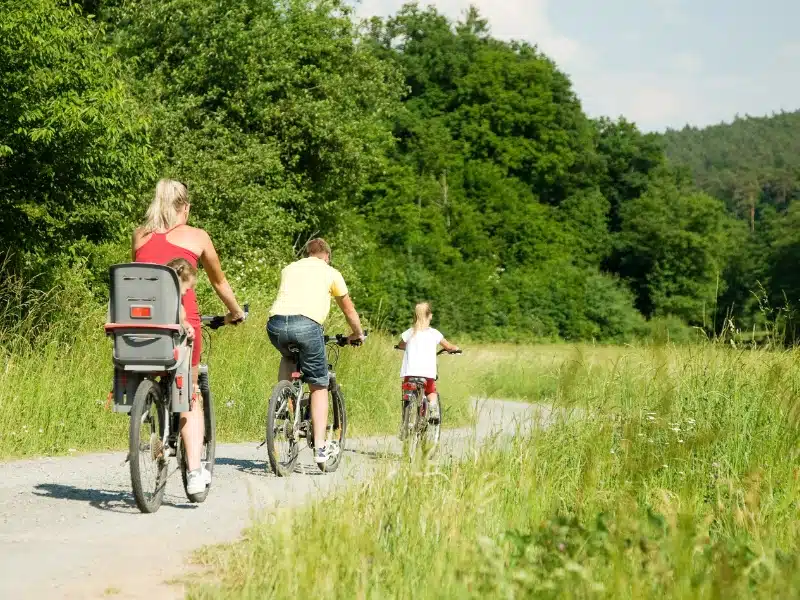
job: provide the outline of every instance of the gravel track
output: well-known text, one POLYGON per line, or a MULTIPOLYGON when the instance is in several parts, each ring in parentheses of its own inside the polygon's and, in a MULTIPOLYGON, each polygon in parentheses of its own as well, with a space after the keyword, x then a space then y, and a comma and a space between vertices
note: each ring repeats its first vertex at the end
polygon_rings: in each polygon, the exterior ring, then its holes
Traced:
MULTIPOLYGON (((268 518, 277 509, 293 506, 367 476, 381 461, 392 460, 401 452, 398 439, 389 436, 350 440, 343 463, 335 474, 320 474, 307 447, 301 454, 299 472, 288 478, 277 478, 266 470, 266 450, 253 443, 218 445, 213 487, 205 504, 191 505, 185 498, 179 473, 170 475, 163 507, 151 516, 139 513, 132 498, 128 465, 123 462, 127 452, 98 453, 72 457, 44 458, 0 463, 0 598, 146 598, 153 600, 181 598, 185 591, 180 579, 190 573, 189 555, 202 545, 236 540, 255 514, 268 518)), ((476 418, 474 427, 442 432, 442 454, 460 456, 492 436, 511 434, 520 426, 527 427, 550 419, 547 407, 494 400, 475 400, 476 418)))

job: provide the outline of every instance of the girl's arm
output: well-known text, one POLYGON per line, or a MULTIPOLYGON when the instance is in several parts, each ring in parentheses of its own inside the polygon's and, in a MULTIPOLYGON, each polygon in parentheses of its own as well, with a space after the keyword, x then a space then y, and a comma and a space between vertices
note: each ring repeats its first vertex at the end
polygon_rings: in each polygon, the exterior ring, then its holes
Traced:
POLYGON ((459 346, 454 345, 449 342, 444 338, 440 341, 440 344, 446 351, 451 352, 456 352, 460 350, 459 346))
POLYGON ((187 337, 190 341, 194 339, 195 333, 193 326, 188 322, 185 308, 181 303, 180 312, 180 317, 182 325, 186 332, 187 337))

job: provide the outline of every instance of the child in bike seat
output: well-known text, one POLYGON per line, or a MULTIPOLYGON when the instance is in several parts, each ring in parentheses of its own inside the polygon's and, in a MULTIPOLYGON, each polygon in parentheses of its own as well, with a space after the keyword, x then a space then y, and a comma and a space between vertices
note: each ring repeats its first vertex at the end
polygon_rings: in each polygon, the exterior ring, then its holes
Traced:
MULTIPOLYGON (((197 270, 189 261, 183 258, 175 258, 167 263, 167 266, 171 268, 177 272, 180 285, 180 293, 182 297, 190 290, 195 288, 197 283, 197 270)), ((180 310, 180 319, 190 344, 195 336, 195 330, 191 323, 187 320, 187 314, 182 302, 180 310)))
POLYGON ((423 302, 416 305, 413 326, 401 334, 401 341, 397 346, 404 351, 401 374, 404 384, 411 377, 422 378, 426 380, 425 391, 430 407, 430 419, 436 421, 440 418, 439 413, 438 395, 436 387, 437 371, 437 349, 440 344, 447 352, 458 352, 459 348, 447 341, 441 333, 430 326, 433 314, 429 303, 423 302))

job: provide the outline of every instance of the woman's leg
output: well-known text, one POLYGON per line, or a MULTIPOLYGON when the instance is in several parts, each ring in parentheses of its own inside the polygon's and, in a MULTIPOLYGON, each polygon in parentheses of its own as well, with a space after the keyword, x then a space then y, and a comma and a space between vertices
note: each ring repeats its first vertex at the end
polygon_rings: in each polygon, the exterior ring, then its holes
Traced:
POLYGON ((204 439, 204 401, 198 385, 200 359, 202 347, 202 334, 201 327, 198 323, 195 327, 195 336, 192 347, 192 388, 191 410, 187 412, 181 413, 180 424, 180 431, 184 444, 188 469, 193 472, 201 467, 202 448, 204 439))
POLYGON ((202 448, 204 436, 204 410, 202 394, 200 393, 198 383, 198 369, 194 369, 192 376, 193 381, 192 386, 193 392, 191 410, 188 412, 181 413, 180 424, 180 430, 183 441, 186 454, 188 469, 192 471, 199 469, 201 465, 202 448))

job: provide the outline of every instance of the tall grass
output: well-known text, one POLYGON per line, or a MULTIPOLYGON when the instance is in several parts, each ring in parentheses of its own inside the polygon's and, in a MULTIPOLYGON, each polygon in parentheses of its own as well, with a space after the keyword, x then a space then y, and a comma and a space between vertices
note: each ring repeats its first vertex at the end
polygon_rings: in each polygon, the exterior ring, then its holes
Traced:
MULTIPOLYGON (((547 393, 553 405, 578 408, 548 428, 515 438, 511 444, 489 446, 431 476, 407 468, 383 473, 333 499, 279 514, 276 525, 261 523, 249 529, 242 543, 204 550, 198 557, 219 576, 219 584, 192 588, 190 598, 466 598, 477 597, 642 598, 766 598, 799 596, 797 497, 800 486, 797 459, 800 376, 796 352, 738 351, 710 346, 675 349, 579 349, 552 365, 535 346, 515 359, 526 380, 540 373, 548 378, 547 393)), ((509 375, 507 359, 494 362, 497 379, 483 378, 491 386, 509 375)))
MULTIPOLYGON (((111 412, 107 399, 112 381, 111 344, 101 329, 106 313, 90 301, 76 303, 70 319, 59 319, 45 328, 49 311, 73 305, 69 290, 59 290, 35 298, 28 310, 6 321, 15 325, 0 329, 0 458, 61 454, 80 451, 124 448, 127 444, 128 422, 126 415, 111 412)), ((265 331, 266 303, 253 307, 250 318, 243 326, 223 328, 211 334, 203 359, 209 364, 211 387, 217 414, 218 434, 220 441, 263 440, 268 398, 277 376, 279 354, 270 344, 265 331)), ((362 347, 341 349, 337 375, 344 391, 348 410, 349 436, 394 432, 399 424, 399 370, 401 354, 392 350, 393 341, 377 332, 362 347)), ((458 365, 452 375, 446 369, 454 364, 443 358, 442 390, 447 406, 446 420, 450 426, 465 423, 468 417, 469 382, 456 380, 458 365)), ((334 314, 328 332, 346 331, 340 318, 334 314)), ((8 291, 0 308, 20 306, 8 291)))

